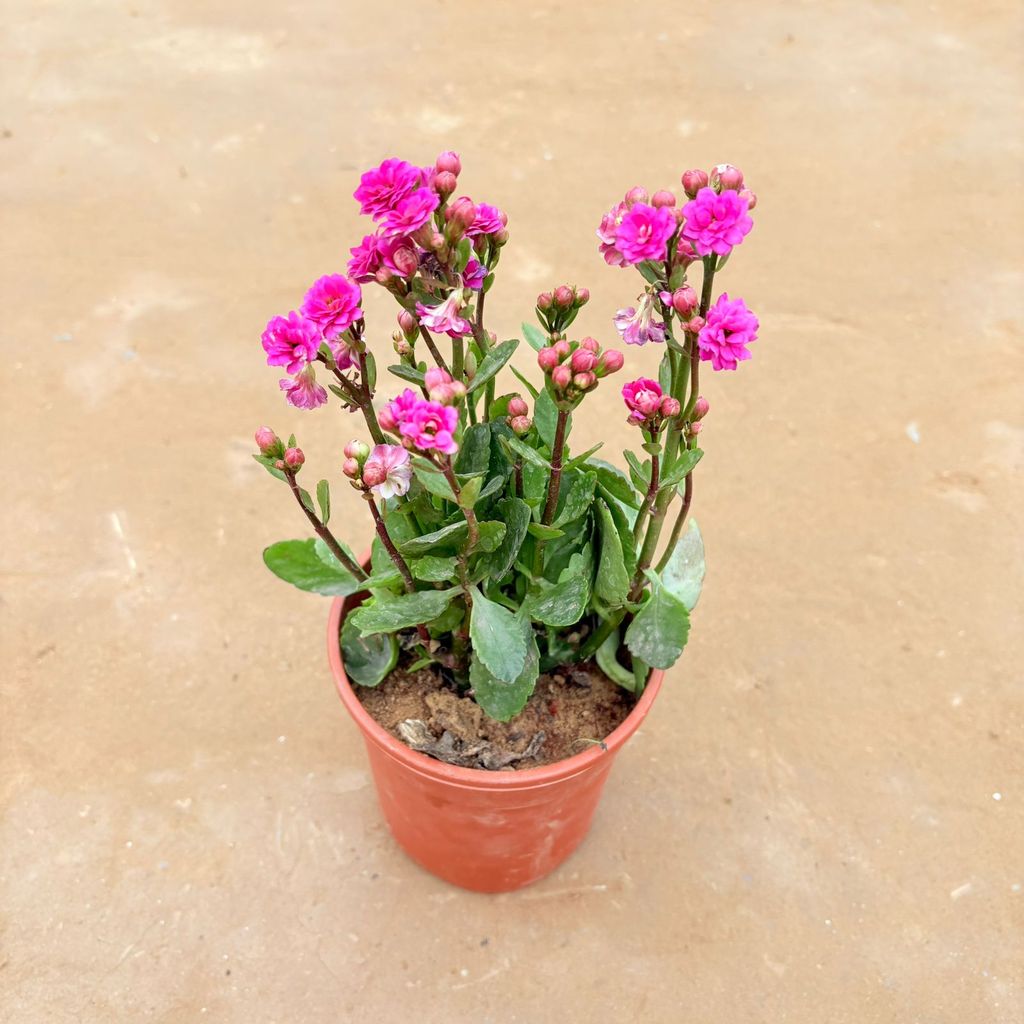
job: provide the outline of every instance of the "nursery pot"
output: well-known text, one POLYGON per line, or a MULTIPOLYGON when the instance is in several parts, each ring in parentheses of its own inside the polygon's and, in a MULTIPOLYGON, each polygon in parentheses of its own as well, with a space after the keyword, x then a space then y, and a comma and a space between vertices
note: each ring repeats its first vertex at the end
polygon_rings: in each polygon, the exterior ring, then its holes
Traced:
POLYGON ((465 889, 492 893, 519 889, 547 875, 568 858, 586 836, 615 756, 641 725, 660 688, 664 672, 654 669, 642 696, 627 718, 600 744, 553 764, 516 771, 491 771, 452 766, 411 749, 390 734, 365 711, 346 675, 339 639, 343 617, 360 604, 365 594, 335 599, 331 607, 327 638, 329 659, 339 696, 364 737, 381 808, 395 839, 413 860, 435 875, 465 889))

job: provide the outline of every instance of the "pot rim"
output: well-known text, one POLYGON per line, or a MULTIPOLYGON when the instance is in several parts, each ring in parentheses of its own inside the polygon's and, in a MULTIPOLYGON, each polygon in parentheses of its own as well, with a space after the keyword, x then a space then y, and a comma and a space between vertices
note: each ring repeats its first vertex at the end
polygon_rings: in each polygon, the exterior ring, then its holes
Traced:
POLYGON ((579 753, 551 764, 515 771, 494 771, 450 765, 414 750, 393 736, 368 714, 356 695, 345 673, 340 644, 340 626, 349 609, 361 601, 363 595, 357 594, 347 598, 334 597, 328 618, 327 636, 328 656, 338 695, 366 739, 371 741, 385 753, 414 772, 455 785, 475 789, 507 790, 540 787, 557 783, 590 769, 602 760, 611 758, 637 730, 649 711, 660 689, 664 676, 664 670, 652 669, 644 692, 630 713, 603 741, 579 753))

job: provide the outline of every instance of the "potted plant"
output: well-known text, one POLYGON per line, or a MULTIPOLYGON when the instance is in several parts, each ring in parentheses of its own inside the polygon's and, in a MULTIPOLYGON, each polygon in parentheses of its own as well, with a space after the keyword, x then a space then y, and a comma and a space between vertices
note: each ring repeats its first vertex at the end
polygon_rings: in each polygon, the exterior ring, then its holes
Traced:
POLYGON ((750 229, 755 198, 732 165, 683 173, 684 204, 671 192, 633 189, 602 218, 597 234, 606 264, 639 271, 642 294, 614 320, 626 345, 664 345, 658 379, 635 378, 620 389, 639 450, 625 452, 626 471, 598 458, 600 446, 572 438, 573 412, 626 363, 623 353, 570 330, 590 293, 564 284, 538 296, 535 323, 521 326, 543 378, 539 387, 512 365, 520 340, 499 340, 485 322, 485 304, 509 236, 506 217, 493 205, 455 196, 462 165, 450 151, 426 169, 392 158, 362 175, 355 197, 377 228, 352 249, 347 273, 323 276, 308 289, 299 311, 272 318, 261 338, 269 365, 284 367, 280 387, 292 407, 309 410, 329 403, 329 392, 365 423, 365 436, 346 444, 340 470, 364 501, 374 533, 370 550, 360 559, 334 534, 328 479, 308 490, 299 483, 306 460, 293 435, 285 442, 267 426, 256 431, 257 460, 289 489, 316 537, 272 543, 263 556, 272 572, 298 587, 332 597, 327 648, 339 695, 364 736, 383 810, 397 841, 421 864, 451 882, 484 892, 518 888, 553 870, 584 838, 615 754, 647 714, 667 670, 683 652, 704 572, 703 546, 690 512, 698 438, 708 406, 698 387, 701 364, 728 371, 747 358, 759 324, 742 300, 714 294, 715 279, 750 229), (373 282, 391 292, 400 307, 390 372, 398 381, 379 398, 378 345, 369 339, 361 306, 361 286, 373 282), (515 391, 497 383, 506 368, 519 380, 515 391))

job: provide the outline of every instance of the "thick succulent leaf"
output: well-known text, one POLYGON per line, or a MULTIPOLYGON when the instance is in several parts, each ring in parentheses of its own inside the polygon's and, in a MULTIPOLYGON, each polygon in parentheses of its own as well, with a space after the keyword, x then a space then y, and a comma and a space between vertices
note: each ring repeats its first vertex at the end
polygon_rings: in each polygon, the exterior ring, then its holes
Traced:
POLYGON ((413 536, 405 540, 398 546, 401 553, 408 556, 418 556, 439 551, 452 552, 456 551, 466 539, 468 534, 468 526, 463 518, 453 523, 440 529, 421 536, 413 536))
POLYGON ((584 615, 590 598, 590 580, 582 575, 571 575, 556 584, 541 581, 537 589, 531 594, 528 605, 531 616, 537 621, 553 627, 567 627, 576 625, 584 615))
POLYGON ((519 498, 511 497, 503 500, 496 505, 495 510, 506 528, 502 541, 489 560, 489 573, 496 578, 501 578, 509 571, 515 562, 526 536, 531 517, 530 507, 519 498))
POLYGON ((456 473, 462 476, 485 473, 489 467, 491 433, 489 423, 470 425, 464 433, 454 466, 456 473))
POLYGON ((527 651, 522 671, 511 683, 505 682, 494 676, 474 651, 471 658, 469 676, 476 700, 487 715, 499 721, 508 721, 521 711, 534 690, 539 673, 540 660, 538 647, 528 620, 523 618, 530 635, 527 640, 527 651))
POLYGON ((518 338, 504 341, 490 349, 481 362, 472 382, 468 388, 468 393, 472 394, 496 375, 512 356, 519 344, 518 338))
POLYGON ((399 651, 398 645, 393 635, 378 634, 366 637, 362 636, 357 626, 351 622, 351 616, 346 619, 341 632, 341 647, 344 658, 345 672, 349 679, 362 686, 374 687, 380 684, 394 668, 397 663, 399 651))
POLYGON ((410 570, 415 578, 425 582, 446 582, 455 579, 458 559, 454 556, 439 556, 427 555, 410 562, 410 570))
POLYGON ((635 690, 635 682, 633 672, 621 664, 617 659, 617 655, 621 642, 621 634, 617 628, 606 639, 596 653, 595 658, 599 667, 610 679, 630 692, 635 690))
POLYGON ((688 522, 661 574, 662 585, 683 603, 689 612, 695 607, 700 596, 705 575, 705 555, 702 537, 696 519, 691 518, 688 522))
POLYGON ((536 326, 526 322, 521 323, 523 335, 527 342, 536 352, 550 344, 548 336, 536 326))
POLYGON ((513 612, 488 598, 477 588, 473 588, 470 624, 470 637, 474 654, 496 679, 509 683, 514 682, 523 671, 527 653, 527 640, 522 626, 513 612))
POLYGON ((302 590, 329 596, 347 596, 365 589, 365 584, 358 580, 331 556, 331 563, 324 561, 317 553, 315 540, 310 539, 277 542, 264 550, 263 559, 268 568, 280 578, 302 590))
POLYGON ((620 535, 608 505, 602 499, 596 501, 600 526, 600 545, 597 574, 594 587, 595 595, 610 607, 619 607, 627 601, 630 585, 630 577, 626 567, 620 535))
POLYGON ((355 611, 349 617, 364 635, 385 632, 389 633, 419 625, 435 618, 443 612, 459 592, 456 587, 443 590, 430 590, 418 591, 411 594, 389 595, 377 594, 372 603, 365 604, 355 611))
POLYGON ((630 652, 650 666, 663 669, 670 668, 680 656, 688 639, 689 619, 686 607, 682 601, 662 586, 661 580, 656 573, 648 572, 651 586, 646 600, 634 618, 625 635, 625 641, 630 652))
POLYGON ((560 507, 552 525, 562 527, 578 519, 587 513, 592 505, 597 476, 592 473, 571 472, 567 477, 563 475, 560 497, 560 507))

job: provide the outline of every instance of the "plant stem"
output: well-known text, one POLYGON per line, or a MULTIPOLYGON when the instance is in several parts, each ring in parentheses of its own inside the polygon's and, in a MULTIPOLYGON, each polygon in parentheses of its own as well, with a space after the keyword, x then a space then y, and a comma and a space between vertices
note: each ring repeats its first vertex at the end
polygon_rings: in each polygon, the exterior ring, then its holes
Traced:
POLYGON ((651 463, 651 477, 649 485, 634 525, 633 536, 634 546, 639 543, 645 522, 657 498, 660 481, 660 462, 658 456, 652 456, 651 463))
POLYGON ((367 502, 374 520, 377 533, 381 541, 402 577, 404 582, 405 588, 408 593, 412 593, 416 590, 414 580, 407 564, 395 545, 388 531, 374 499, 370 493, 366 492, 363 496, 367 502))
POLYGON ((466 508, 461 504, 461 490, 453 469, 450 456, 446 456, 440 464, 441 469, 453 492, 466 519, 468 527, 468 534, 466 551, 470 552, 475 548, 479 538, 479 526, 475 513, 472 509, 466 508))
POLYGON ((359 357, 361 385, 360 391, 361 395, 360 407, 366 421, 370 434, 376 444, 385 444, 386 440, 377 420, 372 401, 373 396, 367 374, 367 359, 365 350, 359 353, 359 357))
POLYGON ((602 619, 600 626, 585 640, 579 651, 579 660, 585 660, 594 654, 621 623, 625 615, 625 609, 620 609, 602 619))
POLYGON ((683 503, 672 530, 664 553, 657 566, 658 573, 663 571, 668 562, 681 534, 692 500, 693 486, 692 471, 685 477, 683 503))
POLYGON ((451 373, 450 369, 438 350, 432 337, 426 327, 420 324, 420 333, 427 347, 435 361, 436 365, 447 372, 451 373))
POLYGON ((557 415, 551 462, 551 470, 547 500, 541 521, 543 525, 550 525, 554 518, 558 502, 564 445, 565 431, 569 413, 560 408, 557 415))
POLYGON ((321 538, 341 564, 359 581, 367 579, 366 573, 344 550, 328 528, 311 509, 307 507, 304 503, 293 471, 286 468, 283 471, 287 482, 296 500, 317 534, 321 538))
MULTIPOLYGON (((486 294, 481 287, 477 303, 476 318, 474 330, 474 335, 482 356, 485 356, 489 349, 489 343, 483 322, 484 314, 484 302, 486 294)), ((483 422, 489 421, 490 409, 495 393, 495 380, 492 376, 485 386, 483 412, 483 422)))
POLYGON ((451 374, 456 381, 463 381, 464 373, 464 345, 462 337, 456 337, 452 339, 453 347, 453 358, 451 374))

